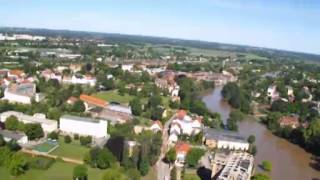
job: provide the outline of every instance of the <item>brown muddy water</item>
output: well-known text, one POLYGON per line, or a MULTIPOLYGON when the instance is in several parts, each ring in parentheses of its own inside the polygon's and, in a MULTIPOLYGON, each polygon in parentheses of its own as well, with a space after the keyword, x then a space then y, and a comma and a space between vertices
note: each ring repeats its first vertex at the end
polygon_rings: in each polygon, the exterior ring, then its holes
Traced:
MULTIPOLYGON (((312 167, 313 162, 312 159, 312 155, 303 150, 302 148, 274 135, 262 124, 253 119, 247 119, 239 122, 239 133, 247 138, 251 134, 256 136, 256 143, 258 152, 255 158, 256 171, 261 171, 259 164, 264 160, 268 160, 272 162, 273 168, 271 173, 269 173, 273 180, 315 180, 320 179, 320 172, 312 167)), ((222 100, 221 93, 222 87, 217 87, 210 92, 205 94, 202 99, 203 101, 212 112, 216 112, 220 113, 222 118, 225 123, 227 119, 231 110, 231 108, 228 103, 222 100)))

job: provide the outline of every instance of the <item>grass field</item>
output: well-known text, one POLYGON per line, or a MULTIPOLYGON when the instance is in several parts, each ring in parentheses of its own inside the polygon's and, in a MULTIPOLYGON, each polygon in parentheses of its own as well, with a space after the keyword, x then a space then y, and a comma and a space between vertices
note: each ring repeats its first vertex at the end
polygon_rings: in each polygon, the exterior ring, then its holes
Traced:
MULTIPOLYGON (((61 162, 55 162, 48 170, 44 170, 30 169, 24 174, 18 177, 11 177, 7 169, 2 166, 0 168, 0 179, 3 180, 71 180, 72 178, 73 168, 77 165, 61 162)), ((88 179, 93 180, 99 180, 102 178, 103 174, 103 170, 96 169, 90 168, 88 166, 88 179)))
POLYGON ((60 135, 59 142, 59 147, 50 153, 50 154, 55 155, 62 157, 66 157, 79 160, 83 160, 84 155, 89 151, 89 148, 85 147, 80 145, 79 140, 74 140, 70 143, 68 144, 64 142, 64 138, 61 136, 60 135))
POLYGON ((92 95, 98 98, 100 98, 109 102, 117 102, 121 104, 125 104, 128 105, 128 104, 134 97, 135 96, 131 96, 127 94, 126 94, 123 96, 119 95, 117 91, 106 91, 102 92, 99 92, 95 94, 92 95))

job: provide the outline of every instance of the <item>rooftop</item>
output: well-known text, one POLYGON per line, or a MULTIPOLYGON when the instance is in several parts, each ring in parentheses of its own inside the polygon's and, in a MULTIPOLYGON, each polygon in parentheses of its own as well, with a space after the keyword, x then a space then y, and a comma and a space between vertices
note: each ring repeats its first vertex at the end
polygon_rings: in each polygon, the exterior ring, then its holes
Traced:
POLYGON ((205 128, 204 131, 204 136, 208 139, 228 140, 231 141, 243 142, 247 143, 246 138, 235 132, 223 130, 218 130, 209 128, 205 128))
POLYGON ((61 119, 67 119, 72 120, 85 122, 98 123, 100 122, 100 120, 91 118, 83 117, 68 115, 64 115, 59 118, 61 119))
POLYGON ((16 140, 18 140, 27 135, 25 135, 25 134, 17 132, 5 130, 1 130, 0 128, 0 134, 4 137, 16 140))
POLYGON ((57 121, 44 118, 46 117, 44 116, 45 117, 38 115, 40 114, 34 114, 34 116, 27 115, 23 113, 15 111, 6 111, 1 114, 1 116, 4 116, 8 117, 12 115, 17 117, 19 119, 33 123, 48 124, 48 125, 57 124, 57 121))

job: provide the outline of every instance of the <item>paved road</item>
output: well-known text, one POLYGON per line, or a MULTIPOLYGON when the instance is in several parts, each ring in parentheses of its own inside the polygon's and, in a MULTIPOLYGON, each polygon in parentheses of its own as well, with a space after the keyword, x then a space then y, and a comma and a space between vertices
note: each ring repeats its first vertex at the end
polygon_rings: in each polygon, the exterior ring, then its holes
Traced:
POLYGON ((169 164, 164 163, 162 160, 165 156, 165 155, 168 150, 168 136, 169 125, 170 125, 172 121, 174 116, 172 116, 172 118, 165 123, 162 135, 162 141, 163 141, 161 149, 161 154, 160 154, 158 162, 156 164, 158 172, 157 173, 157 179, 160 180, 170 180, 170 168, 169 164))

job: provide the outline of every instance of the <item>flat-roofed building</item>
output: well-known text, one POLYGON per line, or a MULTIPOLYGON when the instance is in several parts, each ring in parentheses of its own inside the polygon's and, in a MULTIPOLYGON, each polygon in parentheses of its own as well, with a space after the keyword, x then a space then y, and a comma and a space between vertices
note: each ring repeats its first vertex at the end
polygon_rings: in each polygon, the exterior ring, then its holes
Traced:
POLYGON ((107 121, 90 118, 81 117, 68 115, 65 115, 60 117, 60 131, 67 134, 75 134, 91 136, 97 138, 103 138, 108 136, 107 132, 107 128, 108 124, 107 121))
POLYGON ((215 130, 216 129, 205 128, 204 131, 204 135, 203 140, 205 145, 206 145, 210 148, 226 149, 233 150, 241 150, 245 151, 249 149, 249 144, 244 137, 241 136, 237 133, 229 131, 215 130))
POLYGON ((0 135, 2 135, 5 141, 8 142, 12 140, 15 140, 19 145, 23 145, 27 143, 28 143, 28 137, 23 133, 16 132, 5 130, 1 130, 0 128, 0 135))
POLYGON ((8 87, 6 88, 4 92, 4 96, 2 99, 10 101, 8 102, 13 102, 27 104, 31 104, 32 99, 33 99, 38 102, 41 100, 41 95, 36 93, 36 85, 33 83, 25 82, 27 83, 12 84, 8 87))
POLYGON ((0 118, 1 122, 5 122, 8 117, 13 116, 17 117, 18 121, 20 121, 26 124, 33 123, 39 123, 41 126, 44 132, 48 133, 49 132, 56 131, 58 128, 58 122, 55 120, 53 120, 47 119, 45 115, 43 114, 37 113, 32 116, 24 114, 24 113, 13 111, 8 111, 1 113, 0 118))
POLYGON ((219 163, 214 160, 212 172, 212 175, 216 177, 217 180, 250 180, 253 172, 254 164, 254 158, 251 154, 244 152, 234 152, 227 156, 226 157, 225 161, 220 161, 219 163), (218 164, 223 168, 217 176, 215 172, 218 172, 216 168, 218 164))

